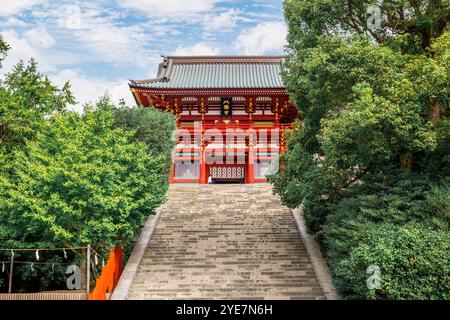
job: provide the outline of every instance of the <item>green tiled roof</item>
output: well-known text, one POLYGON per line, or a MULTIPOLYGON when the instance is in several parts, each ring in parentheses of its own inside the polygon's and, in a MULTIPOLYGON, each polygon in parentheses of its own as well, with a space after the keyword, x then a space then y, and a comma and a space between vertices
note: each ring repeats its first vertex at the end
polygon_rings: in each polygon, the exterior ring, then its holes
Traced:
POLYGON ((164 57, 164 62, 160 64, 158 72, 157 78, 148 80, 131 81, 130 86, 135 87, 154 89, 212 89, 243 88, 247 89, 254 88, 284 88, 281 76, 282 68, 284 57, 280 56, 262 56, 258 57, 250 56, 211 56, 209 57, 164 57))

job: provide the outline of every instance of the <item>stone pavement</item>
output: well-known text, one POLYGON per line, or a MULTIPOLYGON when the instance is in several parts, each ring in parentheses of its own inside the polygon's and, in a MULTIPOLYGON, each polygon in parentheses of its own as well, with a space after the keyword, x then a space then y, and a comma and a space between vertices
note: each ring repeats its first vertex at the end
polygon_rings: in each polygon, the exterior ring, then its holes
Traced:
POLYGON ((324 294, 317 279, 309 257, 298 231, 293 217, 289 209, 281 205, 278 197, 273 195, 270 184, 242 185, 213 185, 175 184, 170 187, 167 203, 160 208, 160 217, 131 285, 126 299, 319 299, 324 299, 324 294))

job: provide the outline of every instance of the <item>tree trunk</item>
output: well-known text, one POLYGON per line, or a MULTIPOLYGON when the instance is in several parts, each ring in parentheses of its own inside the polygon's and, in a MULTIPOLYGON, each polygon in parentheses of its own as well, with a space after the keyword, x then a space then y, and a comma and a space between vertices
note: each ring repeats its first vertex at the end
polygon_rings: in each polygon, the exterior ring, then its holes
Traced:
POLYGON ((86 260, 87 258, 86 251, 84 248, 81 252, 80 265, 81 284, 81 289, 82 291, 86 291, 87 287, 87 269, 86 260))
POLYGON ((433 124, 434 127, 438 127, 437 126, 440 120, 440 103, 438 98, 434 97, 430 100, 430 119, 433 124))
POLYGON ((430 28, 427 28, 423 30, 422 29, 421 36, 422 47, 425 51, 431 44, 431 32, 430 28))
POLYGON ((410 172, 411 170, 412 172, 412 154, 411 152, 407 152, 400 155, 400 164, 402 169, 410 172))

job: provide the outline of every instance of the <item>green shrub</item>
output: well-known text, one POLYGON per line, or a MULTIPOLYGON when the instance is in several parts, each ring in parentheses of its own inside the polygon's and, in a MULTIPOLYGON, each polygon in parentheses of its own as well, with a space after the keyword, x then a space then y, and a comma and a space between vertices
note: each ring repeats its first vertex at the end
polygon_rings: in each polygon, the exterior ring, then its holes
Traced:
POLYGON ((353 242, 359 240, 364 234, 365 229, 369 223, 377 223, 388 222, 399 225, 411 222, 417 222, 434 229, 448 230, 450 221, 449 217, 450 205, 450 189, 447 184, 435 182, 427 179, 420 175, 409 174, 399 171, 393 171, 388 173, 368 175, 362 182, 349 188, 342 194, 343 198, 331 207, 333 214, 328 216, 327 222, 324 226, 328 241, 329 257, 339 257, 345 254, 353 246, 353 242))
MULTIPOLYGON (((309 231, 320 236, 323 251, 335 276, 334 280, 342 294, 360 298, 448 298, 441 283, 450 278, 448 272, 448 237, 450 216, 450 121, 448 84, 450 71, 448 44, 450 36, 446 19, 444 24, 434 17, 448 15, 440 3, 428 2, 426 13, 408 17, 412 25, 438 30, 425 36, 414 33, 391 32, 386 24, 377 30, 367 30, 367 24, 358 18, 367 13, 367 1, 359 1, 360 5, 350 8, 345 1, 313 0, 285 0, 285 12, 288 28, 288 55, 284 67, 283 79, 292 100, 303 120, 288 141, 288 152, 283 155, 279 172, 270 179, 284 204, 293 207, 302 205, 304 217, 309 231), (366 264, 374 261, 386 265, 384 275, 393 278, 385 280, 386 288, 373 294, 364 291, 366 264), (416 256, 420 259, 428 259, 427 263, 420 261, 406 271, 393 269, 405 265, 403 258, 416 256), (378 245, 375 257, 365 253, 363 245, 378 245), (430 244, 438 244, 438 239, 447 241, 434 249, 430 244), (402 230, 403 236, 395 234, 395 230, 402 230), (411 246, 406 245, 411 239, 411 246)), ((394 16, 415 7, 406 1, 387 0, 378 4, 380 11, 394 16)))
MULTIPOLYGON (((349 281, 353 274, 344 270, 342 266, 348 264, 355 255, 355 250, 363 250, 365 242, 372 238, 377 229, 386 229, 401 228, 411 225, 421 229, 417 232, 427 233, 422 230, 428 230, 434 234, 448 233, 450 220, 450 189, 445 181, 435 182, 418 175, 393 171, 389 173, 368 175, 361 184, 357 184, 347 189, 343 194, 344 198, 335 204, 332 209, 333 214, 329 215, 327 222, 324 226, 325 242, 327 260, 335 277, 335 283, 337 288, 342 294, 359 298, 369 298, 369 293, 363 290, 362 277, 368 277, 360 269, 359 278, 349 281)), ((411 292, 408 296, 406 283, 404 290, 400 284, 396 295, 392 293, 374 296, 372 291, 370 298, 390 298, 401 297, 419 298, 424 296, 416 290, 417 297, 411 292)), ((386 252, 382 262, 386 262, 386 270, 392 272, 393 265, 400 263, 400 253, 386 252)), ((392 250, 398 247, 395 242, 383 243, 383 237, 379 236, 379 245, 394 246, 392 250)), ((416 254, 414 246, 404 248, 404 255, 412 255, 416 254)), ((389 274, 394 282, 407 281, 398 278, 397 274, 389 274)), ((429 261, 437 267, 444 261, 429 261)), ((362 263, 358 267, 363 268, 362 263)), ((408 230, 415 227, 408 227, 408 230)), ((418 250, 417 254, 422 255, 418 250)))
POLYGON ((355 244, 348 257, 335 266, 334 272, 337 279, 338 288, 348 296, 367 299, 450 299, 450 233, 443 231, 435 231, 421 225, 413 224, 402 226, 396 226, 390 223, 372 224, 367 227, 367 232, 362 240, 355 244), (366 269, 372 265, 379 266, 381 278, 379 289, 369 289, 366 282, 369 276, 366 269))
POLYGON ((336 195, 336 190, 332 188, 333 182, 329 171, 320 165, 318 158, 306 152, 305 150, 297 141, 303 139, 302 129, 300 127, 288 133, 288 146, 289 152, 280 156, 281 168, 277 173, 268 177, 274 188, 274 192, 280 194, 283 204, 291 208, 295 208, 301 205, 305 219, 306 226, 310 232, 315 233, 320 231, 329 213, 329 206, 335 199, 336 195))

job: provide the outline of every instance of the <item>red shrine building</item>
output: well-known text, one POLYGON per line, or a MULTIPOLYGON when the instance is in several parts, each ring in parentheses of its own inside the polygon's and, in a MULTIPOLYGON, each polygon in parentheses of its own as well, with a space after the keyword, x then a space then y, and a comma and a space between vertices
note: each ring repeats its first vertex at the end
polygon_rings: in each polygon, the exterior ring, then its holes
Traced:
POLYGON ((154 107, 164 111, 174 113, 177 123, 176 147, 173 156, 173 166, 171 176, 171 183, 255 183, 267 181, 267 175, 278 169, 278 156, 286 150, 285 133, 298 117, 297 111, 290 101, 281 77, 284 56, 167 56, 159 66, 157 77, 149 80, 134 80, 130 82, 130 87, 138 105, 144 107, 154 107))

